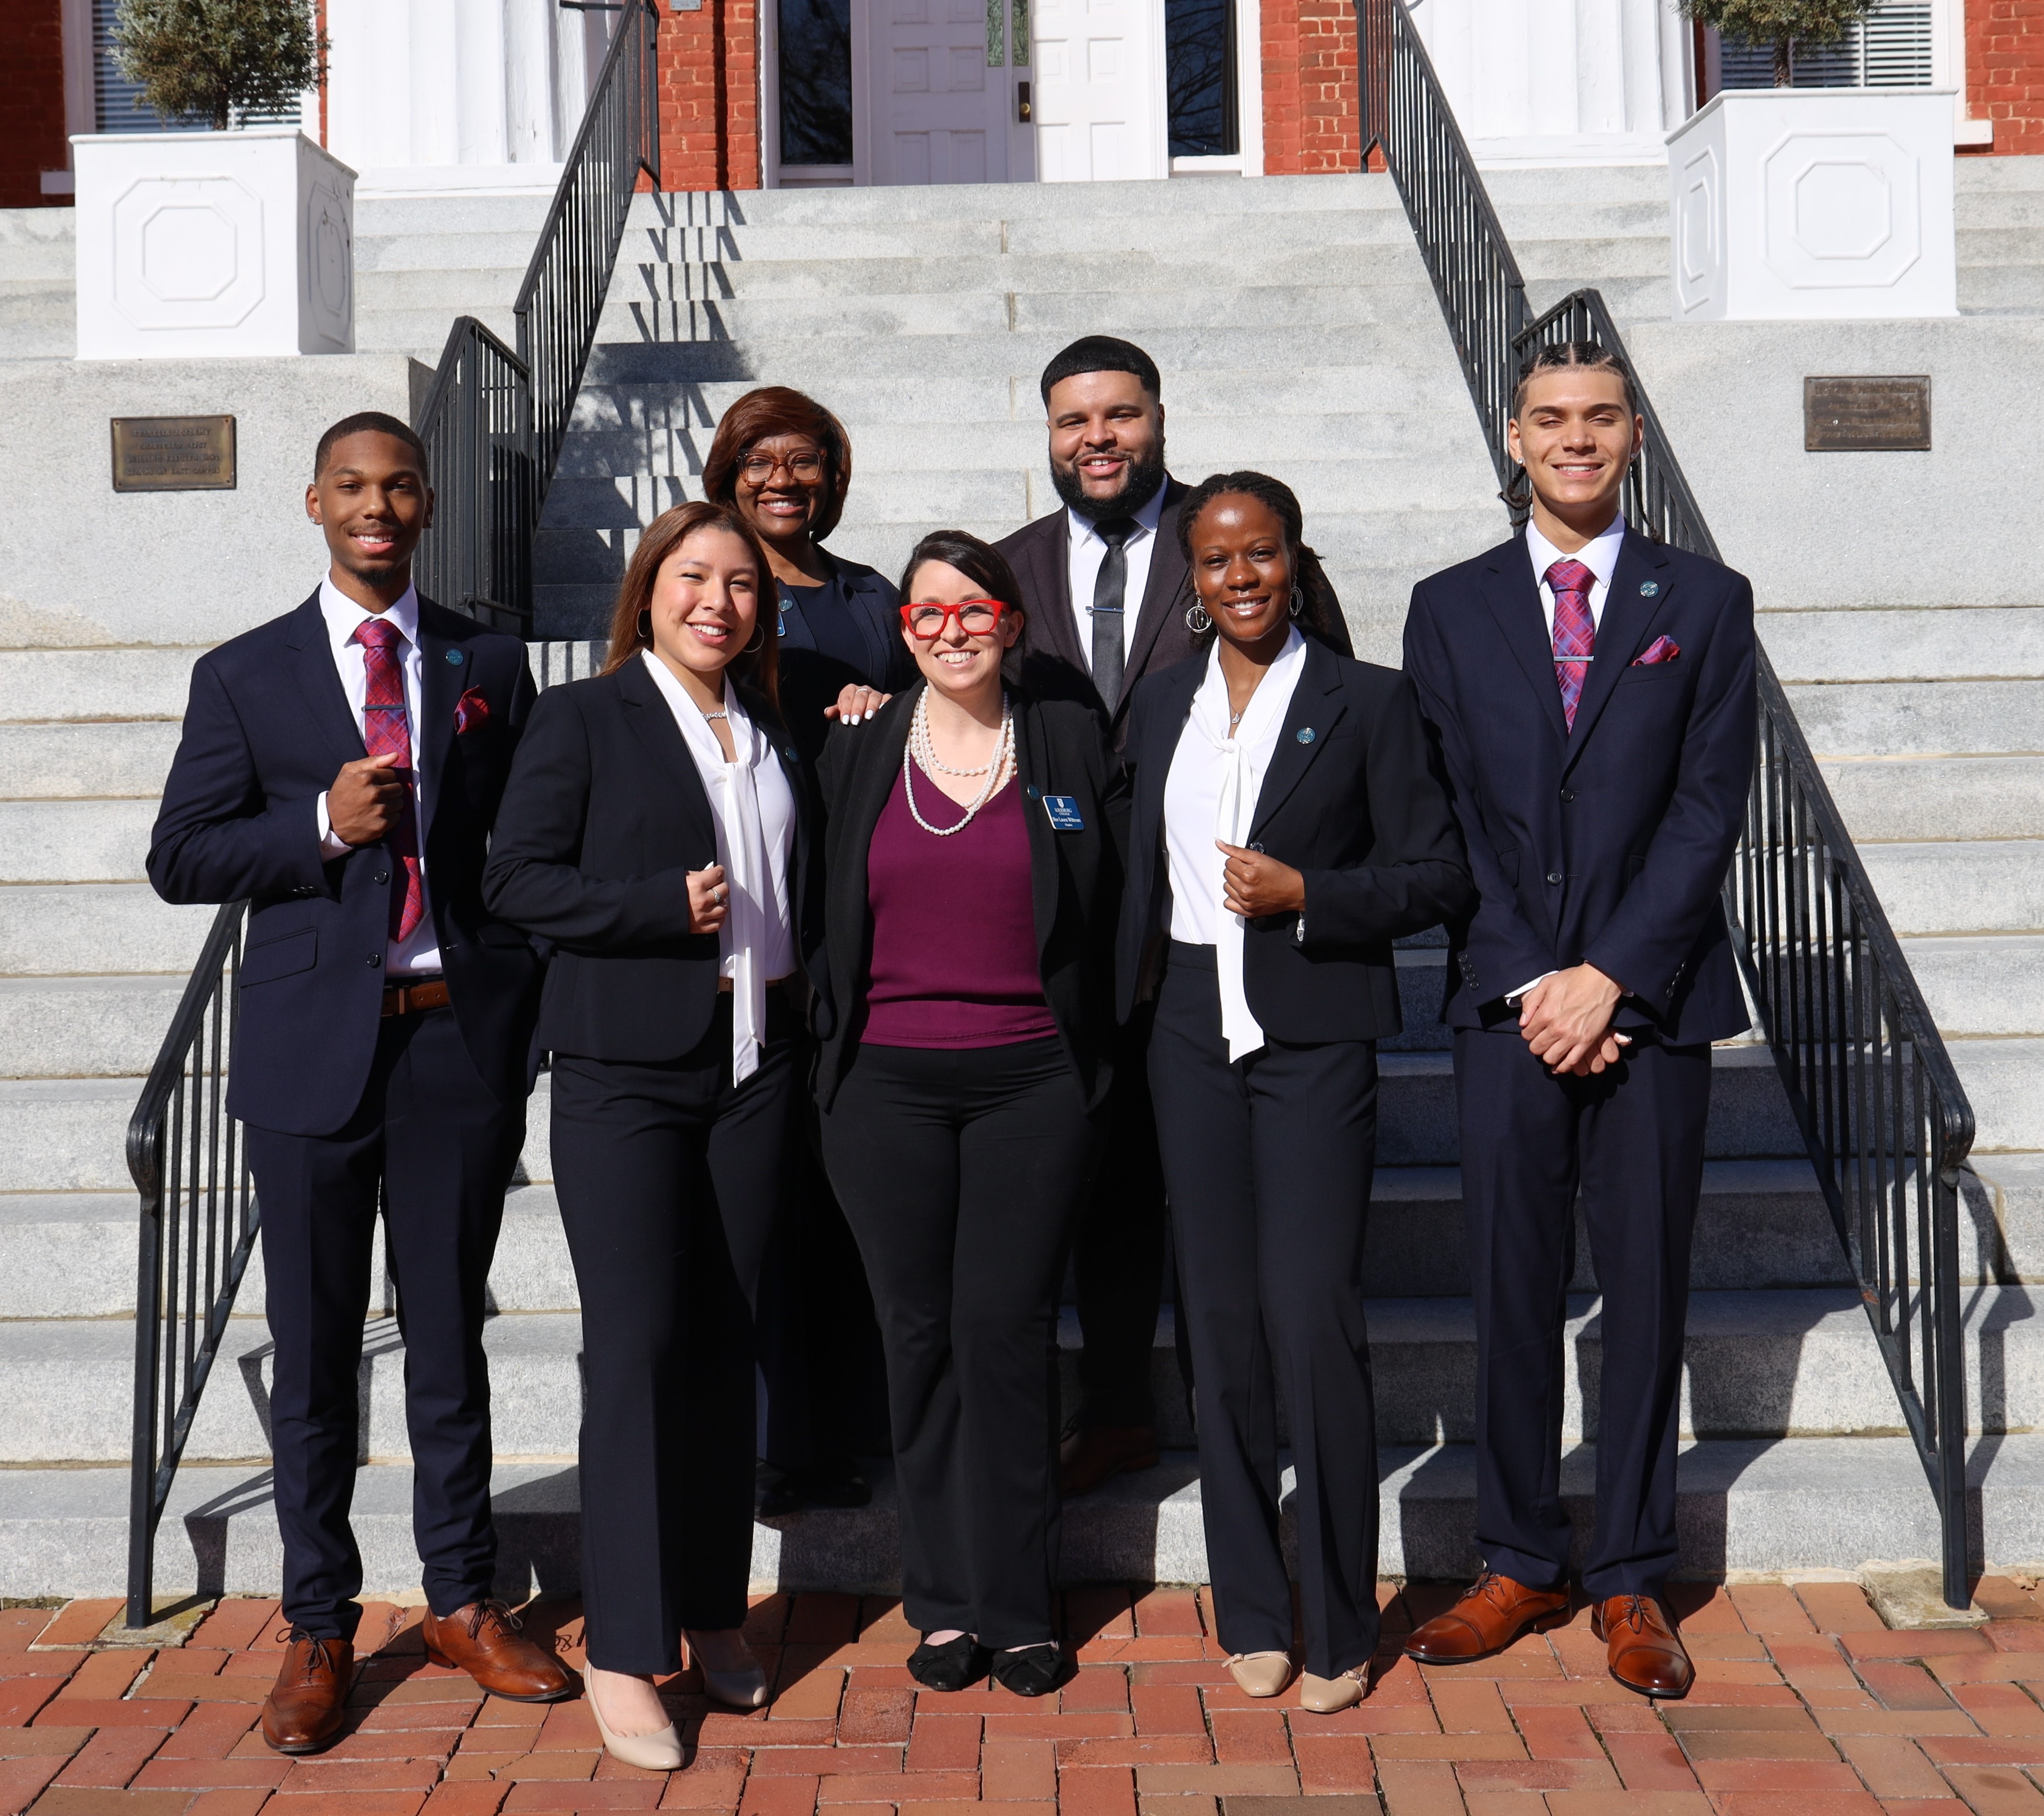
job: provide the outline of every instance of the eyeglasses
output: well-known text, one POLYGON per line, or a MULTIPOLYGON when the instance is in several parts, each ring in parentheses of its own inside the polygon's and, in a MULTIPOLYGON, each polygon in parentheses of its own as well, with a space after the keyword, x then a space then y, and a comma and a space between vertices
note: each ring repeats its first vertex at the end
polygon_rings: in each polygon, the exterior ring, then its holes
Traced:
POLYGON ((740 463, 740 472, 747 482, 756 486, 769 482, 777 470, 784 469, 797 481, 806 483, 819 480, 822 473, 822 457, 814 451, 801 451, 782 459, 756 453, 744 457, 740 463))
POLYGON ((993 633, 1005 606, 1001 601, 982 598, 966 600, 950 605, 932 604, 907 604, 899 607, 903 623, 911 635, 920 640, 934 640, 943 634, 949 621, 955 618, 962 632, 969 637, 983 637, 993 633))

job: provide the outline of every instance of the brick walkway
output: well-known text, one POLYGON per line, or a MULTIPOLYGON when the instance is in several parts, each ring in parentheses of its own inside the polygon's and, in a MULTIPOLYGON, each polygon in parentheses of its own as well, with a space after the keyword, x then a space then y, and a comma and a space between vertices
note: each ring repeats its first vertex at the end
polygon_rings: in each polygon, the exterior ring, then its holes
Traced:
MULTIPOLYGON (((425 1663, 414 1612, 373 1603, 363 1618, 355 1725, 326 1756, 295 1763, 270 1753, 252 1730, 279 1649, 275 1604, 252 1599, 221 1603, 179 1650, 89 1649, 116 1603, 0 1611, 0 1816, 519 1816, 519 1813, 667 1809, 783 1816, 958 1816, 982 1800, 995 1815, 1074 1816, 1285 1816, 1266 1799, 1332 1796, 1310 1816, 1377 1816, 1376 1792, 1397 1816, 1811 1816, 2044 1815, 2043 1595, 1992 1579, 1978 1593, 1995 1621, 1978 1631, 1891 1633, 1850 1585, 1694 1589, 1682 1609, 1700 1681, 1685 1703, 1653 1706, 1611 1683, 1586 1618, 1485 1664, 1427 1671, 1388 1653, 1367 1702, 1335 1717, 1246 1699, 1229 1684, 1193 1591, 1085 1590, 1066 1598, 1082 1668, 1051 1708, 986 1686, 951 1697, 916 1692, 901 1663, 912 1638, 893 1603, 816 1594, 763 1600, 752 1614, 753 1641, 779 1687, 772 1707, 751 1717, 709 1710, 684 1678, 670 1691, 696 1751, 689 1768, 670 1776, 628 1771, 604 1758, 581 1703, 541 1710, 481 1698, 466 1677, 425 1663)), ((531 1624, 580 1662, 576 1604, 551 1601, 531 1610, 531 1624)), ((1450 1592, 1430 1588, 1386 1599, 1393 1634, 1444 1605, 1450 1592)))

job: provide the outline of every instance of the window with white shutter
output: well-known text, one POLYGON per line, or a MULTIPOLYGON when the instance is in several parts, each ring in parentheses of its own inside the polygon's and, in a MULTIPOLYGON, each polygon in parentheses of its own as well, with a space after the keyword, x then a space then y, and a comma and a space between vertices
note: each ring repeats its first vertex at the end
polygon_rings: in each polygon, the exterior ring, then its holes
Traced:
MULTIPOLYGON (((1792 58, 1794 85, 1804 87, 1863 86, 1881 88, 1926 88, 1932 86, 1932 0, 1880 0, 1869 15, 1851 26, 1843 39, 1831 44, 1796 48, 1792 58)), ((1773 47, 1726 38, 1722 44, 1722 86, 1727 90, 1769 87, 1773 82, 1773 47)))

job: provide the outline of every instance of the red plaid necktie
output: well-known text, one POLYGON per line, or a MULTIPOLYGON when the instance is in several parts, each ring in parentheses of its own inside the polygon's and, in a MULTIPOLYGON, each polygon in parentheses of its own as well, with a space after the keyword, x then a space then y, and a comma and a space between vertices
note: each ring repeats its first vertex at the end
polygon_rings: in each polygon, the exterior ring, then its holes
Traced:
POLYGON ((422 875, 418 847, 411 747, 401 655, 405 639, 397 627, 380 617, 369 617, 356 628, 351 639, 363 647, 365 662, 364 743, 369 755, 395 754, 399 773, 408 785, 408 802, 403 814, 384 841, 403 868, 406 883, 402 894, 391 893, 390 939, 399 943, 409 937, 421 920, 424 910, 422 875))
POLYGON ((1554 597, 1553 643, 1555 671, 1566 724, 1571 731, 1593 649, 1596 626, 1589 601, 1596 576, 1585 565, 1570 559, 1554 562, 1544 575, 1554 597))

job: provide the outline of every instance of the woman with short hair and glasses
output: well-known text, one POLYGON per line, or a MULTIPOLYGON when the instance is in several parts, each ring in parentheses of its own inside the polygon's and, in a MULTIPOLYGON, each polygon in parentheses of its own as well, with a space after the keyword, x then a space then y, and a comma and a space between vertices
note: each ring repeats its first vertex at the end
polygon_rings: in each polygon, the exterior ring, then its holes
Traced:
POLYGON ((759 536, 767 554, 777 597, 782 701, 799 745, 812 761, 822 747, 834 704, 847 685, 890 693, 912 679, 914 670, 901 645, 894 587, 874 569, 832 554, 820 546, 840 521, 851 479, 852 449, 844 427, 832 412, 799 390, 773 386, 747 392, 725 411, 703 465, 705 495, 735 509, 759 536))
POLYGON ((819 769, 825 802, 827 1032, 817 1080, 825 1164, 858 1239, 880 1314, 893 1415, 905 1614, 924 1634, 908 1668, 926 1688, 959 1690, 988 1672, 1018 1695, 1042 1695, 1063 1680, 1052 1610, 1058 1526, 1055 1347, 1058 1295, 1073 1221, 1094 1162, 1112 1035, 1112 948, 1120 885, 1123 785, 1096 712, 1077 702, 1036 701, 1006 685, 1002 665, 1024 629, 1020 591, 1004 558, 976 536, 945 531, 919 543, 902 580, 901 635, 921 678, 871 716, 833 731, 819 769))
MULTIPOLYGON (((818 758, 840 699, 878 698, 913 679, 914 666, 903 647, 893 585, 874 570, 832 553, 820 545, 840 523, 852 476, 852 448, 842 422, 816 401, 790 387, 768 386, 747 392, 724 413, 703 466, 705 493, 738 513, 760 540, 770 566, 780 705, 806 762, 818 758)), ((786 1214, 763 1271, 757 1307, 765 1401, 759 1513, 770 1519, 806 1507, 865 1505, 871 1491, 857 1457, 887 1448, 879 1339, 849 1231, 815 1157, 813 1142, 801 1140, 790 1152, 786 1214)), ((806 1045, 796 1065, 806 1076, 814 1058, 806 1045)))

